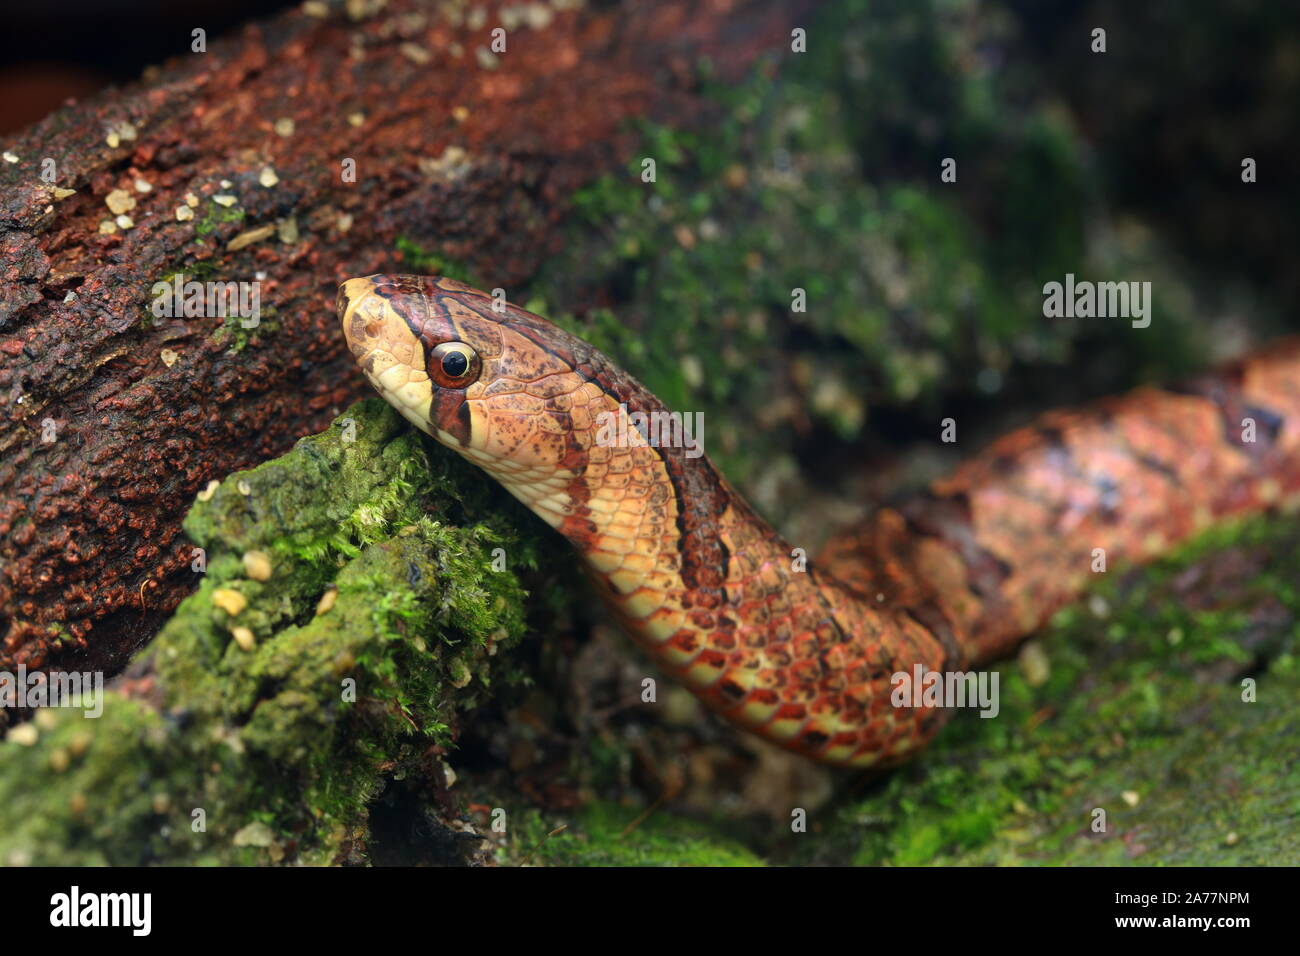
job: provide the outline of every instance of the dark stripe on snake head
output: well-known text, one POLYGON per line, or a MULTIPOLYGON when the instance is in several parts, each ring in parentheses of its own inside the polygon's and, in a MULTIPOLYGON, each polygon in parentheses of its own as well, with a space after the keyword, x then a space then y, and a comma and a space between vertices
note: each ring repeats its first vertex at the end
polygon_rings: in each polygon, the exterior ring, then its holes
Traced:
POLYGON ((430 366, 433 350, 445 342, 460 340, 464 335, 456 325, 450 309, 432 304, 429 297, 429 284, 414 277, 399 276, 390 284, 376 286, 375 293, 386 299, 420 343, 423 350, 425 370, 430 377, 431 400, 429 416, 431 425, 453 436, 464 446, 470 445, 473 424, 465 390, 440 387, 434 380, 430 366))

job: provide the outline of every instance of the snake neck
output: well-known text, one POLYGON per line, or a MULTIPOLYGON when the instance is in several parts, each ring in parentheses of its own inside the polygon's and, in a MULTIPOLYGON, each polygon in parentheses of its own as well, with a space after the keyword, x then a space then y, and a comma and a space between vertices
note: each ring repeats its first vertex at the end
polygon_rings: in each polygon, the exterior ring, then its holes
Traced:
POLYGON ((660 401, 625 374, 596 365, 584 388, 549 403, 547 412, 558 417, 557 432, 571 437, 562 469, 521 468, 496 457, 463 451, 570 541, 626 630, 664 670, 686 683, 706 704, 741 725, 787 747, 827 761, 865 765, 887 754, 899 758, 927 740, 942 718, 937 710, 901 711, 889 705, 892 676, 920 664, 935 670, 953 662, 952 649, 891 599, 862 595, 814 566, 755 513, 703 454, 687 443, 650 444, 635 429, 606 432, 624 440, 595 442, 603 416, 669 414, 660 401))

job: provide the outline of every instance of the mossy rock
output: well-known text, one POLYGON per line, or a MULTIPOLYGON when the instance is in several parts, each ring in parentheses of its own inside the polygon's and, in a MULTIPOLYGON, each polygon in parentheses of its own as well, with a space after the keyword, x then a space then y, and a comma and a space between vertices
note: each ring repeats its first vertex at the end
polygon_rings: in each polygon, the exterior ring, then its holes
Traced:
POLYGON ((328 432, 303 440, 285 456, 228 478, 196 504, 184 523, 188 535, 204 552, 204 580, 107 697, 101 718, 88 720, 75 710, 47 710, 15 739, 0 744, 0 861, 37 864, 325 862, 364 858, 368 804, 385 780, 411 773, 433 781, 460 716, 505 685, 523 680, 505 652, 524 632, 524 594, 515 570, 537 565, 535 541, 512 530, 509 501, 452 455, 436 453, 383 402, 373 398, 350 409, 328 432))

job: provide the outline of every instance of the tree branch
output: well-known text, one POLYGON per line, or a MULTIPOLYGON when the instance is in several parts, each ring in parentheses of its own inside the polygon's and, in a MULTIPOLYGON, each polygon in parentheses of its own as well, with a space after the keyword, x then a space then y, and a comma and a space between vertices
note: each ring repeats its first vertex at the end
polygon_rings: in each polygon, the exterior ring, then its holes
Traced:
POLYGON ((397 1, 354 20, 336 10, 323 18, 298 9, 147 74, 140 84, 61 110, 6 143, 0 187, 0 669, 68 664, 116 669, 196 584, 179 518, 207 482, 285 451, 299 437, 319 430, 365 387, 344 350, 332 308, 335 283, 343 277, 402 269, 399 239, 408 238, 510 288, 555 247, 557 226, 572 190, 625 156, 633 140, 624 120, 641 115, 686 122, 701 116, 690 78, 705 56, 722 77, 735 76, 762 50, 782 44, 799 9, 766 1, 700 5, 684 0, 555 13, 531 24, 508 24, 506 52, 489 50, 494 19, 478 20, 458 6, 397 1), (156 318, 150 310, 153 284, 179 274, 188 278, 258 282, 262 315, 256 329, 222 317, 156 318), (355 160, 356 182, 343 181, 342 163, 355 160))

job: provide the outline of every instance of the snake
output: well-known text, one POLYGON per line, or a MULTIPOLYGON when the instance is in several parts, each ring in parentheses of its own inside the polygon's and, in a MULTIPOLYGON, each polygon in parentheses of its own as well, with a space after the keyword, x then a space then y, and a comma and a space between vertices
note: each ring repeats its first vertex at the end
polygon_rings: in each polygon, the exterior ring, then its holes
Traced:
POLYGON ((899 674, 970 674, 1010 654, 1063 606, 1078 599, 1099 572, 1120 562, 1145 563, 1214 525, 1255 512, 1300 506, 1300 339, 1283 341, 1180 386, 1146 386, 1080 407, 1050 411, 995 441, 919 492, 835 534, 810 561, 761 518, 700 449, 635 428, 602 428, 622 416, 636 424, 670 412, 658 398, 596 348, 541 317, 449 277, 382 274, 343 281, 336 307, 350 353, 379 394, 417 428, 476 465, 571 543, 618 622, 659 667, 734 725, 815 761, 854 768, 891 767, 922 749, 957 708, 898 700, 899 674))

